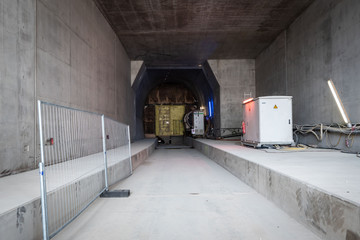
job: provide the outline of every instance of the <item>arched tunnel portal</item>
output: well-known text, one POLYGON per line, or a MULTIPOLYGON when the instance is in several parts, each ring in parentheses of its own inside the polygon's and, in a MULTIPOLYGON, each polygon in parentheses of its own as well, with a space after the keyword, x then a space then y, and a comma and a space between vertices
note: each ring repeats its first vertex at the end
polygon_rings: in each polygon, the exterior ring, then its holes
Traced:
POLYGON ((203 108, 206 115, 210 118, 211 128, 216 129, 220 127, 220 96, 219 85, 207 61, 203 64, 195 67, 158 67, 154 66, 148 67, 144 64, 141 67, 132 87, 135 93, 136 129, 135 139, 143 139, 146 133, 154 133, 153 123, 149 122, 149 114, 153 114, 153 109, 148 110, 158 103, 158 105, 167 104, 172 105, 181 104, 185 105, 186 111, 190 110, 191 106, 196 105, 198 109, 203 108))

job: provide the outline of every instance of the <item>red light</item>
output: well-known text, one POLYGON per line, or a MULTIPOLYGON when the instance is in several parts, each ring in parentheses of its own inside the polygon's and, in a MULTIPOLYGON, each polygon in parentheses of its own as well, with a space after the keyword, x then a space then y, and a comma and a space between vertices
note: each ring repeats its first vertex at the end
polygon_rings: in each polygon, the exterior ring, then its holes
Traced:
POLYGON ((242 125, 242 131, 244 135, 246 132, 245 122, 243 120, 242 125))
POLYGON ((253 101, 253 98, 250 98, 245 100, 244 99, 243 104, 245 104, 249 102, 253 101))
POLYGON ((49 138, 48 140, 47 138, 45 145, 51 145, 49 146, 54 145, 54 138, 49 138))

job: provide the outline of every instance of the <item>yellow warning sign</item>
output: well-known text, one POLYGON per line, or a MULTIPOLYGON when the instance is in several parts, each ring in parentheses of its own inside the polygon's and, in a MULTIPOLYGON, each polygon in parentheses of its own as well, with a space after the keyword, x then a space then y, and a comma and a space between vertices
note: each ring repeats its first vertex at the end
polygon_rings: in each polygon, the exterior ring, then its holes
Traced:
POLYGON ((276 106, 275 104, 274 109, 278 109, 277 104, 276 106))

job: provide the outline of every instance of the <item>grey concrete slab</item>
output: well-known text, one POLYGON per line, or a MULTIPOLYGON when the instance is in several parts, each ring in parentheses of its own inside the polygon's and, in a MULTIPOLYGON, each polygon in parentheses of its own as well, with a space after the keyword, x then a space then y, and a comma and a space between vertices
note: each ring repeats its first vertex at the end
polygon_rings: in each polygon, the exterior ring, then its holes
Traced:
POLYGON ((56 1, 58 0, 39 0, 41 1, 60 19, 67 25, 71 24, 70 23, 70 0, 56 1))
POLYGON ((71 80, 70 77, 70 66, 49 53, 38 48, 37 53, 37 60, 38 58, 37 67, 37 95, 42 99, 48 99, 52 102, 57 103, 61 105, 67 105, 70 99, 71 80))
POLYGON ((139 61, 134 60, 136 61, 131 61, 131 85, 133 84, 138 74, 140 69, 143 64, 144 61, 138 60, 139 61))
POLYGON ((215 141, 202 139, 193 141, 194 147, 263 195, 300 222, 306 225, 325 239, 349 239, 349 236, 360 236, 360 192, 358 187, 360 164, 359 158, 352 154, 346 154, 332 150, 315 150, 299 152, 268 150, 258 150, 241 146, 236 142, 215 141))
POLYGON ((24 171, 34 166, 35 151, 34 134, 34 86, 35 82, 34 73, 35 45, 35 0, 30 0, 19 2, 7 1, 1 1, 0 12, 0 106, 0 131, 5 134, 0 134, 0 176, 5 176, 9 174, 24 171), (25 146, 27 150, 24 150, 25 146))
MULTIPOLYGON (((39 182, 38 170, 34 170, 6 177, 0 178, 0 196, 7 196, 0 199, 0 214, 6 212, 31 200, 40 196, 39 187, 40 187, 39 182)), ((98 166, 97 163, 102 163, 103 156, 102 153, 98 153, 80 159, 76 159, 65 163, 69 169, 73 168, 70 166, 83 166, 75 172, 69 172, 69 174, 81 175, 98 166), (82 165, 81 162, 86 162, 86 165, 82 165)), ((136 155, 150 147, 154 142, 156 140, 150 139, 136 142, 132 144, 132 155, 136 155)), ((55 180, 51 181, 54 182, 48 186, 50 190, 56 189, 57 187, 61 186, 65 178, 55 177, 55 180)), ((111 165, 119 159, 113 159, 112 155, 115 150, 109 150, 108 155, 109 165, 111 165)), ((116 150, 116 153, 121 157, 126 158, 127 149, 123 147, 123 149, 116 150)), ((59 165, 49 170, 55 174, 59 168, 59 165)))
POLYGON ((292 151, 260 150, 242 146, 233 142, 227 142, 207 140, 197 140, 219 149, 225 150, 226 152, 276 171, 298 180, 303 181, 314 186, 339 197, 340 198, 360 205, 360 189, 358 185, 360 181, 360 159, 354 154, 347 154, 334 150, 326 150, 300 151, 296 152, 292 151))
POLYGON ((70 38, 71 36, 71 32, 68 26, 42 2, 38 0, 37 9, 37 35, 38 33, 37 42, 37 47, 45 52, 52 55, 66 64, 70 64, 70 60, 71 52, 70 50, 71 46, 70 38))
MULTIPOLYGON (((40 239, 42 234, 41 230, 40 183, 38 170, 33 170, 11 176, 0 178, 0 237, 6 239, 40 239)), ((83 186, 87 188, 98 190, 104 188, 104 182, 102 166, 103 160, 102 152, 82 158, 47 167, 47 181, 48 193, 49 206, 57 199, 57 203, 63 196, 62 192, 64 184, 69 182, 73 185, 83 186), (61 172, 61 168, 69 170, 61 172)), ((127 157, 128 147, 123 147, 108 151, 108 181, 110 185, 113 184, 130 175, 130 165, 127 157)), ((134 169, 143 162, 154 150, 156 141, 153 139, 147 139, 132 144, 132 163, 134 169)), ((49 208, 49 217, 51 214, 51 221, 55 222, 64 217, 58 212, 54 214, 54 209, 49 208)), ((78 194, 79 197, 72 200, 81 201, 82 194, 78 194)), ((77 191, 75 187, 71 187, 71 191, 77 191)), ((87 191, 78 190, 83 193, 87 191)))
POLYGON ((183 2, 142 1, 138 2, 119 2, 115 0, 95 0, 96 3, 114 28, 117 34, 129 53, 131 60, 144 60, 148 63, 159 64, 173 63, 178 64, 199 64, 209 59, 241 59, 254 58, 273 41, 275 37, 293 21, 313 0, 292 1, 284 2, 260 0, 256 1, 249 0, 235 1, 218 0, 213 2, 209 1, 183 2))
MULTIPOLYGON (((242 101, 251 96, 255 97, 255 61, 252 59, 231 59, 227 60, 223 59, 224 60, 208 60, 208 62, 220 86, 220 106, 221 128, 240 128, 242 120, 242 101)), ((223 135, 229 134, 227 131, 223 135)))
POLYGON ((18 32, 18 18, 17 20, 18 14, 18 3, 15 2, 10 0, 4 0, 3 3, 3 14, 2 12, 3 18, 3 22, 4 26, 7 31, 12 33, 15 34, 18 32))
MULTIPOLYGON (((86 42, 90 45, 94 46, 97 40, 94 36, 94 28, 96 25, 96 20, 98 12, 95 8, 95 4, 89 1, 80 0, 76 1, 70 1, 70 26, 73 31, 86 42)), ((102 27, 107 27, 108 24, 103 24, 102 27)))
POLYGON ((55 240, 65 239, 220 239, 320 239, 287 215, 266 199, 209 159, 194 149, 162 149, 155 151, 153 155, 130 177, 113 186, 112 189, 131 189, 131 194, 129 198, 121 199, 98 199, 92 206, 54 238, 55 240))
MULTIPOLYGON (((118 118, 120 122, 125 122, 130 123, 134 122, 133 119, 135 115, 134 102, 134 93, 131 87, 131 83, 129 80, 131 77, 131 72, 127 70, 132 68, 129 59, 122 56, 127 56, 124 49, 121 44, 121 42, 117 40, 115 46, 115 61, 117 66, 115 74, 115 78, 116 80, 115 85, 116 107, 115 111, 118 118), (120 114, 126 112, 128 108, 128 114, 120 114)), ((135 134, 135 128, 134 130, 135 125, 134 124, 131 130, 130 128, 132 134, 135 134)))
MULTIPOLYGON (((4 5, 2 0, 0 3, 0 56, 4 56, 4 24, 3 11, 4 5)), ((4 63, 5 59, 2 57, 0 57, 0 79, 3 79, 4 77, 4 63)), ((2 87, 4 85, 0 80, 0 87, 2 87)))
POLYGON ((284 31, 275 39, 273 43, 260 54, 256 59, 256 96, 260 96, 275 95, 283 96, 287 94, 286 64, 286 32, 284 31))

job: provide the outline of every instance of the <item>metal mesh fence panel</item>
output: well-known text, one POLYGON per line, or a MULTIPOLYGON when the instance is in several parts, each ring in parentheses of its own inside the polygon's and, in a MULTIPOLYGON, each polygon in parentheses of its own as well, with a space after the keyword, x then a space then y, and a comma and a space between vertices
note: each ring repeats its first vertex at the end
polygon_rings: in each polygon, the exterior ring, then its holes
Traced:
POLYGON ((131 160, 130 139, 129 133, 130 134, 128 125, 123 124, 113 120, 109 118, 105 118, 105 125, 106 143, 108 166, 111 166, 118 163, 122 160, 127 159, 129 164, 125 166, 129 167, 129 172, 132 172, 131 160))
POLYGON ((93 113, 56 105, 39 101, 38 105, 41 158, 41 163, 39 164, 41 185, 44 239, 48 239, 54 236, 72 221, 103 192, 108 188, 108 178, 107 171, 111 168, 112 183, 119 179, 116 175, 125 170, 115 166, 125 160, 125 164, 121 165, 130 175, 132 171, 130 144, 130 134, 128 126, 98 114, 93 113))
POLYGON ((42 102, 40 107, 42 120, 42 129, 43 151, 44 158, 42 160, 45 167, 46 176, 47 210, 48 219, 47 219, 49 238, 54 235, 70 222, 102 192, 104 188, 104 177, 102 171, 105 167, 104 160, 102 156, 102 138, 101 115, 42 102))

